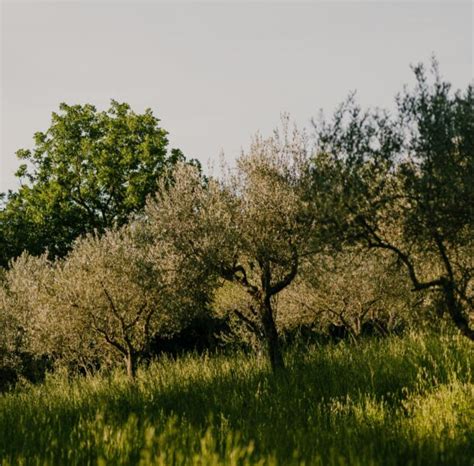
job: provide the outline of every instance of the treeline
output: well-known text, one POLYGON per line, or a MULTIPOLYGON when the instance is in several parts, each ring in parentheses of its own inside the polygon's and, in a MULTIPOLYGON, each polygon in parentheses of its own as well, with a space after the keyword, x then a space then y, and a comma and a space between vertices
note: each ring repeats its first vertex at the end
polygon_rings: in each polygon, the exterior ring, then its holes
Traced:
POLYGON ((420 65, 415 68, 416 86, 397 95, 395 112, 360 108, 351 95, 330 118, 313 122, 314 136, 299 130, 284 116, 281 127, 268 138, 256 135, 248 152, 239 157, 234 168, 225 168, 219 177, 204 176, 197 162, 188 162, 179 150, 168 151, 166 134, 150 111, 138 116, 127 105, 113 102, 109 111, 98 113, 93 106, 62 106, 47 132, 35 134, 35 150, 17 153, 28 162, 17 173, 25 182, 17 192, 7 195, 0 216, 3 268, 0 291, 0 367, 17 376, 41 361, 86 372, 122 363, 132 379, 139 361, 159 352, 162 342, 196 325, 214 326, 213 336, 223 342, 265 349, 274 372, 285 367, 281 340, 324 335, 356 338, 362 334, 385 334, 445 316, 464 335, 474 341, 474 91, 473 86, 453 93, 433 62, 431 75, 420 65))

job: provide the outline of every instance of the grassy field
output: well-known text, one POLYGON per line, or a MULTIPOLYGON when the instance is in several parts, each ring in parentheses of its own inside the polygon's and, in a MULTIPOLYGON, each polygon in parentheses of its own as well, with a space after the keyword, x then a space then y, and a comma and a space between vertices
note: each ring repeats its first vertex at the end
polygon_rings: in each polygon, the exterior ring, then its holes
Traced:
POLYGON ((289 369, 285 375, 271 376, 264 358, 243 354, 181 357, 178 361, 161 360, 139 371, 136 383, 131 385, 121 373, 68 380, 65 375, 52 375, 41 386, 25 386, 0 397, 0 462, 2 466, 22 464, 93 465, 192 465, 384 465, 471 466, 474 462, 474 345, 461 337, 411 335, 380 340, 368 340, 356 345, 344 343, 311 348, 289 349, 286 355, 289 369))

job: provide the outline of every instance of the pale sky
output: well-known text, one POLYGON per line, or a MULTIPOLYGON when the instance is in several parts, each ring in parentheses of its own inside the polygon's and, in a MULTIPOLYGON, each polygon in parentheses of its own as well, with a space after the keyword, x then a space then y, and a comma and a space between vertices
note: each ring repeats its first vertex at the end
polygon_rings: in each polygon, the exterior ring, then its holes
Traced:
POLYGON ((59 103, 92 103, 101 110, 107 107, 111 98, 127 102, 139 113, 149 106, 169 133, 171 146, 181 148, 188 157, 196 157, 204 163, 217 159, 222 150, 229 159, 236 157, 258 129, 265 134, 278 124, 281 112, 288 112, 301 125, 307 125, 322 107, 329 113, 352 90, 357 90, 359 101, 365 105, 391 106, 394 95, 413 80, 409 65, 421 61, 428 62, 434 52, 439 60, 442 74, 457 87, 465 88, 473 78, 473 5, 472 1, 364 2, 357 1, 307 2, 196 2, 81 1, 31 2, 2 0, 1 13, 1 113, 0 192, 17 186, 13 175, 18 163, 14 154, 18 148, 31 148, 33 133, 48 129, 52 110, 57 110, 59 103))

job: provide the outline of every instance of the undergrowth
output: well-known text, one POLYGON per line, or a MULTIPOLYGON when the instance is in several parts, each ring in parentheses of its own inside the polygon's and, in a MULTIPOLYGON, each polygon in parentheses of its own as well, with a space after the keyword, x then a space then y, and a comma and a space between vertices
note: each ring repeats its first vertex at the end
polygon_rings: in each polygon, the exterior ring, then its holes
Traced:
POLYGON ((241 353, 206 356, 188 355, 175 360, 162 359, 140 369, 133 384, 121 372, 71 379, 61 372, 49 375, 44 384, 19 386, 12 392, 0 396, 0 465, 204 465, 301 465, 356 466, 385 465, 469 466, 474 464, 474 346, 463 337, 410 334, 406 336, 367 340, 354 344, 344 343, 288 349, 286 356, 288 371, 273 376, 264 358, 241 353))

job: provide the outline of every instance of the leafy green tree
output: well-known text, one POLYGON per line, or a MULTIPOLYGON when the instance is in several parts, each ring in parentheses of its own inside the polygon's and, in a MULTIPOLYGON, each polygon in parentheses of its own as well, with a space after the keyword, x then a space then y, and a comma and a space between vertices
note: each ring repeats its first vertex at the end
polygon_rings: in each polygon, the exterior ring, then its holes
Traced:
MULTIPOLYGON (((334 222, 345 237, 360 241, 371 249, 381 249, 391 252, 405 268, 414 290, 429 290, 438 294, 442 306, 462 334, 474 340, 474 137, 474 87, 470 84, 465 91, 452 92, 450 84, 440 77, 437 64, 433 59, 432 80, 422 65, 414 67, 417 84, 413 90, 406 89, 397 98, 397 111, 395 115, 377 110, 364 111, 350 98, 335 114, 333 120, 318 126, 318 150, 327 160, 325 176, 333 184, 332 197, 328 197, 328 203, 339 216, 334 222)), ((315 165, 316 180, 320 180, 322 171, 315 165)))
POLYGON ((63 256, 68 250, 73 240, 79 235, 96 230, 102 233, 107 226, 124 224, 130 214, 142 208, 148 194, 156 190, 157 180, 177 162, 185 159, 177 148, 168 152, 167 132, 159 126, 159 121, 148 108, 143 114, 135 114, 128 104, 112 101, 108 111, 98 112, 93 105, 60 105, 60 111, 52 114, 51 127, 45 132, 37 132, 34 137, 35 145, 32 150, 22 149, 17 152, 18 158, 25 161, 16 174, 23 183, 17 192, 9 193, 6 203, 0 214, 0 234, 3 238, 3 248, 0 252, 0 264, 6 265, 9 259, 17 256, 25 249, 35 255, 48 249, 50 257, 63 256))

